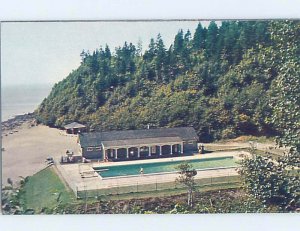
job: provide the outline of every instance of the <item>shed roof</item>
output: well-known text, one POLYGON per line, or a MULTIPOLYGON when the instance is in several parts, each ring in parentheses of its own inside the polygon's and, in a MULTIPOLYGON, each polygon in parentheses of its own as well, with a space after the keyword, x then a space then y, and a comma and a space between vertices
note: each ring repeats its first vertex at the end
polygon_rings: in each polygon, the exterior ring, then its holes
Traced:
POLYGON ((141 141, 150 138, 160 138, 164 137, 168 138, 173 137, 179 137, 182 141, 193 140, 198 140, 198 137, 193 127, 178 127, 176 128, 158 128, 154 129, 132 130, 115 131, 105 132, 81 133, 79 136, 79 142, 82 147, 93 146, 97 146, 101 145, 105 141, 116 141, 127 140, 127 142, 136 142, 128 140, 137 140, 141 141))
POLYGON ((64 128, 67 129, 80 128, 84 128, 87 127, 81 124, 76 122, 72 122, 72 123, 65 125, 64 128))

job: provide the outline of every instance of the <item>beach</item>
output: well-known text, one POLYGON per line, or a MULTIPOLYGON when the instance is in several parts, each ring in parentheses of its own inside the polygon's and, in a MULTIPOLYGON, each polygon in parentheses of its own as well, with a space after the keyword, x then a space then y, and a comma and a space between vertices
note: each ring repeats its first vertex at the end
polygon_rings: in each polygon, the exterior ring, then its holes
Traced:
POLYGON ((75 155, 79 153, 79 146, 77 143, 77 136, 73 135, 67 135, 64 131, 54 128, 50 128, 43 125, 36 125, 35 120, 30 117, 20 121, 16 125, 12 125, 15 120, 11 120, 9 124, 3 130, 3 122, 2 125, 2 184, 6 186, 8 178, 12 179, 15 184, 20 181, 22 177, 30 176, 46 167, 45 161, 48 156, 57 159, 64 155, 67 149, 74 151, 75 155))

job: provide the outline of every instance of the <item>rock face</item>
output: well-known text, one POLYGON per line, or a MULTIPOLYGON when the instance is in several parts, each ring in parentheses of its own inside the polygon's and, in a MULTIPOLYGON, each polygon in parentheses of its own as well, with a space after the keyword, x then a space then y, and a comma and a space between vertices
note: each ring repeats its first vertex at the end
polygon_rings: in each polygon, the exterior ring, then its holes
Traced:
POLYGON ((36 125, 36 121, 33 113, 27 113, 29 114, 18 115, 13 118, 3 122, 1 122, 2 132, 9 131, 13 133, 18 131, 15 129, 23 124, 23 123, 28 122, 29 124, 29 126, 34 126, 36 125))

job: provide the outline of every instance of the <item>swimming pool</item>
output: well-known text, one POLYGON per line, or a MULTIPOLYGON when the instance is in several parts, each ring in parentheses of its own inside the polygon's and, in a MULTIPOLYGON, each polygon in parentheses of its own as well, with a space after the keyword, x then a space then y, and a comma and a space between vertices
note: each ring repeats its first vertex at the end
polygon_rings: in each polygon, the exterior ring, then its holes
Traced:
POLYGON ((193 168, 198 170, 210 168, 229 167, 238 166, 238 165, 233 157, 219 157, 215 158, 196 159, 184 161, 176 161, 160 162, 150 163, 134 164, 114 166, 100 167, 94 168, 102 178, 124 176, 139 175, 142 167, 144 174, 149 174, 167 172, 172 172, 179 171, 175 168, 181 163, 186 162, 192 164, 193 168))

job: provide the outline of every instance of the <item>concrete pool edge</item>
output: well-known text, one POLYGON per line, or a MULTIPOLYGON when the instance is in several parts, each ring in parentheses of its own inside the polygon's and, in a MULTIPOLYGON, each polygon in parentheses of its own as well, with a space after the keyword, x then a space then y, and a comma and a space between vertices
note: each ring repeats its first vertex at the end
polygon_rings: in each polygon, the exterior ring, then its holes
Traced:
MULTIPOLYGON (((128 177, 103 180, 97 173, 97 177, 82 178, 79 171, 79 165, 84 165, 86 170, 92 170, 92 166, 99 166, 99 163, 88 163, 84 164, 80 163, 81 164, 63 165, 57 165, 58 170, 60 171, 64 178, 64 179, 70 186, 76 195, 80 192, 87 190, 100 190, 98 194, 106 194, 106 190, 112 189, 116 187, 126 187, 133 186, 137 184, 141 186, 144 185, 153 184, 153 182, 160 183, 172 183, 178 175, 173 173, 167 174, 163 174, 139 177, 128 177)), ((228 152, 218 152, 210 154, 198 155, 192 156, 167 158, 155 160, 154 162, 165 162, 175 158, 177 160, 200 159, 208 158, 213 157, 233 157, 237 160, 241 159, 243 155, 251 156, 248 152, 244 151, 230 151, 228 152)), ((196 179, 205 179, 217 177, 224 177, 237 176, 238 174, 236 170, 238 168, 236 167, 229 169, 222 169, 204 170, 196 176, 196 179)), ((118 162, 113 164, 109 163, 108 166, 114 166, 128 164, 130 163, 118 162)), ((137 161, 131 161, 130 160, 131 164, 138 163, 146 163, 150 160, 139 160, 137 161)))

